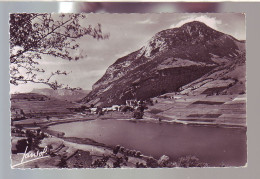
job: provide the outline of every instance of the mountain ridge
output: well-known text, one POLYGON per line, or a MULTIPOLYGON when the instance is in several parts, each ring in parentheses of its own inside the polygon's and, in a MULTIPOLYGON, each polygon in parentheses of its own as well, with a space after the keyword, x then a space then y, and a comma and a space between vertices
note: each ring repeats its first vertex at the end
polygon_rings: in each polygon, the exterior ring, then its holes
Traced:
POLYGON ((73 101, 77 101, 81 99, 86 96, 89 92, 89 90, 73 90, 63 89, 59 89, 55 90, 50 88, 43 88, 39 89, 34 89, 30 92, 35 93, 45 95, 50 97, 62 100, 73 101))
POLYGON ((156 96, 166 92, 180 91, 181 87, 186 85, 208 73, 217 67, 238 60, 245 52, 245 43, 236 39, 229 35, 215 30, 209 27, 206 24, 196 21, 184 24, 180 27, 161 31, 157 33, 142 47, 138 50, 116 60, 116 62, 109 66, 105 74, 93 85, 93 89, 86 97, 81 100, 82 102, 93 103, 99 105, 121 104, 128 99, 144 99, 156 96))

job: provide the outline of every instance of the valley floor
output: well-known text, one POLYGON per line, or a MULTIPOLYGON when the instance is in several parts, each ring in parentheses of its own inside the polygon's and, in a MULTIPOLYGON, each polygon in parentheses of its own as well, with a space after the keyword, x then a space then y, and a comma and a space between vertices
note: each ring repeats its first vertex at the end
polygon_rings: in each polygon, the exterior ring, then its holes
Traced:
MULTIPOLYGON (((185 125, 206 125, 216 127, 233 127, 246 129, 246 95, 228 95, 208 96, 204 95, 194 96, 179 95, 174 98, 168 97, 172 95, 170 93, 163 97, 159 97, 153 98, 154 104, 145 111, 144 119, 140 119, 140 121, 162 123, 177 123, 185 125)), ((49 119, 43 118, 34 118, 13 122, 13 126, 19 126, 24 129, 40 128, 43 132, 48 134, 49 137, 42 139, 40 146, 42 147, 50 145, 53 147, 52 151, 54 155, 50 158, 43 159, 18 166, 18 168, 34 168, 38 167, 43 168, 55 168, 61 163, 62 157, 64 157, 71 160, 71 162, 67 162, 70 168, 81 166, 89 168, 94 161, 98 161, 96 167, 100 166, 102 167, 113 167, 113 163, 124 158, 124 154, 120 154, 114 155, 112 148, 88 139, 67 138, 61 133, 54 131, 48 130, 48 126, 63 123, 67 123, 81 121, 94 120, 98 118, 104 120, 109 119, 132 120, 132 112, 121 113, 123 112, 110 112, 100 116, 95 115, 77 114, 55 117, 49 119), (87 152, 84 156, 88 158, 89 163, 80 165, 72 160, 83 151, 87 152), (103 166, 102 162, 98 164, 100 161, 104 160, 104 156, 110 156, 103 166)), ((122 162, 120 167, 136 167, 136 162, 142 166, 147 164, 146 156, 141 157, 129 156, 127 160, 121 161, 122 162)), ((23 156, 22 152, 17 154, 12 154, 12 165, 18 164, 21 160, 23 156)), ((25 138, 25 136, 12 134, 12 149, 16 145, 18 140, 25 138)), ((83 156, 82 161, 86 161, 83 156)))

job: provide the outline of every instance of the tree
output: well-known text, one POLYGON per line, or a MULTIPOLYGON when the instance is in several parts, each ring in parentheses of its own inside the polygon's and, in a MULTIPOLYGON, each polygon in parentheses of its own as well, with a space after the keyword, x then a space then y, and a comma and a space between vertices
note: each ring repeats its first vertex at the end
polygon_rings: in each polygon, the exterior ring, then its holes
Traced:
POLYGON ((65 156, 62 156, 60 159, 60 160, 57 166, 60 168, 68 168, 67 161, 65 156))
POLYGON ((26 149, 27 146, 29 148, 28 151, 30 150, 30 145, 29 147, 26 139, 21 139, 20 141, 19 139, 16 145, 16 148, 18 153, 24 153, 26 149))
POLYGON ((195 156, 189 156, 191 155, 179 158, 179 162, 178 160, 177 164, 180 168, 181 167, 187 168, 188 167, 206 167, 209 165, 206 163, 201 163, 197 157, 195 156))
MULTIPOLYGON (((96 39, 105 39, 110 36, 107 34, 103 34, 99 23, 96 28, 89 25, 87 28, 81 25, 81 21, 87 17, 82 14, 49 14, 45 13, 41 14, 31 13, 18 13, 16 14, 10 14, 10 83, 16 85, 29 82, 46 84, 47 85, 54 89, 64 87, 64 85, 56 81, 54 81, 52 77, 56 75, 67 75, 69 72, 58 70, 55 72, 51 72, 50 76, 46 78, 40 78, 38 74, 45 73, 45 69, 40 69, 38 65, 43 55, 48 55, 68 60, 78 60, 86 56, 83 51, 79 51, 79 45, 76 40, 84 36, 90 36, 96 39)), ((68 86, 64 88, 69 88, 68 86)))
POLYGON ((135 110, 133 114, 133 117, 136 119, 142 119, 144 114, 144 113, 139 110, 135 110))
POLYGON ((50 116, 46 116, 46 119, 49 121, 51 117, 50 116))

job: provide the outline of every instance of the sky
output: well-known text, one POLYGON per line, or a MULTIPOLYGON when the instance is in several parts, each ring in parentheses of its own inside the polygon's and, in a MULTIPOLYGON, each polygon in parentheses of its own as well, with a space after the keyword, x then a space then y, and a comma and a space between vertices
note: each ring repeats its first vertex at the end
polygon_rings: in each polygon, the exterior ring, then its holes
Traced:
MULTIPOLYGON (((42 77, 48 77, 52 71, 56 71, 58 70, 71 72, 66 76, 55 77, 60 83, 67 84, 71 87, 80 87, 86 90, 92 90, 92 85, 104 75, 107 68, 114 63, 117 59, 137 50, 143 46, 159 31, 171 28, 179 27, 188 22, 195 21, 201 21, 214 29, 225 33, 231 35, 239 40, 246 40, 245 15, 236 13, 160 13, 154 14, 87 14, 87 18, 82 20, 81 23, 84 26, 92 25, 94 26, 99 22, 102 26, 102 32, 111 34, 108 40, 98 40, 88 37, 83 37, 77 40, 80 46, 80 49, 87 53, 87 57, 76 61, 69 61, 62 59, 49 56, 42 56, 39 67, 45 69, 46 73, 42 77)), ((10 93, 29 92, 36 88, 48 88, 48 86, 41 84, 28 83, 23 85, 15 86, 11 84, 10 89, 10 93)))

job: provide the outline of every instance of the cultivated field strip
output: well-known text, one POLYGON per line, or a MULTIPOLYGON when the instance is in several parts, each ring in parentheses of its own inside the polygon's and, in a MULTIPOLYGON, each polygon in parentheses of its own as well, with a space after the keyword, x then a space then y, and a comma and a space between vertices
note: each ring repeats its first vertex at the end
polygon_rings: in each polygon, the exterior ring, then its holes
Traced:
POLYGON ((186 124, 197 124, 220 125, 240 127, 246 127, 246 99, 244 95, 227 95, 207 96, 203 95, 199 96, 191 96, 187 97, 185 95, 177 99, 161 98, 153 98, 159 102, 153 106, 152 105, 150 110, 155 110, 162 111, 158 113, 153 117, 162 118, 167 121, 171 121, 178 122, 186 124))

